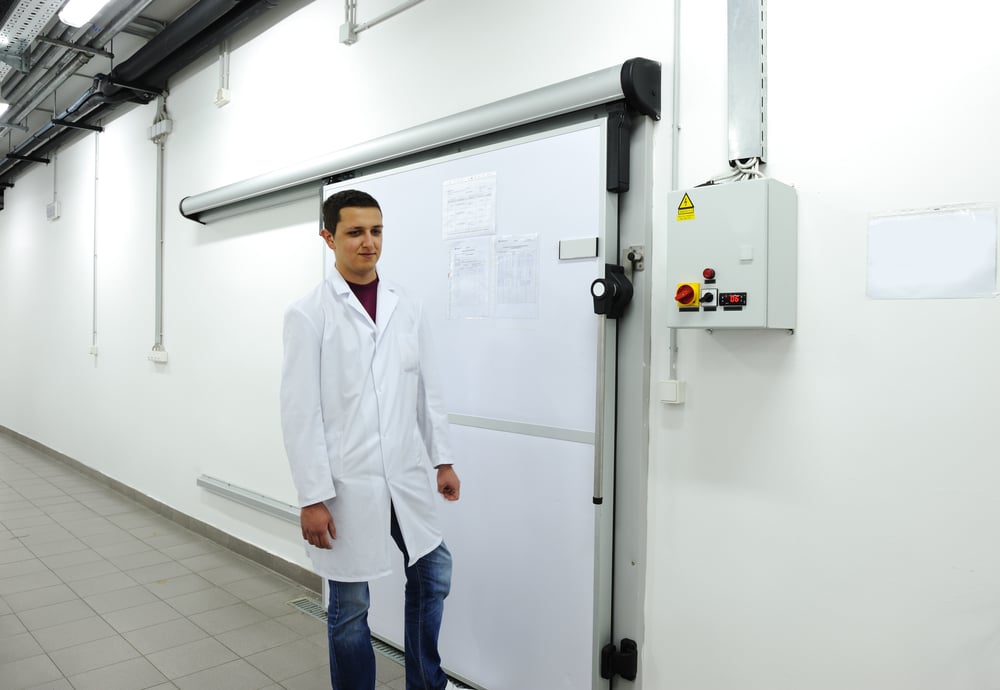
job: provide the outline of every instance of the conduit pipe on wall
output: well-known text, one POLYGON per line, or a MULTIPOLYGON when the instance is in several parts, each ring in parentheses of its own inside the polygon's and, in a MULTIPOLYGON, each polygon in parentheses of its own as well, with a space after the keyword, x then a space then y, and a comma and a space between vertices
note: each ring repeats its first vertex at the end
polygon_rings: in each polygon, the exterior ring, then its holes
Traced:
MULTIPOLYGON (((680 42, 681 0, 674 0, 673 53, 672 78, 672 123, 671 172, 670 185, 675 191, 678 187, 679 169, 680 117, 680 80, 681 72, 680 68, 681 56, 680 42)), ((669 328, 668 355, 668 376, 670 380, 678 381, 678 336, 677 329, 669 328)))
POLYGON ((310 160, 182 199, 180 203, 180 213, 190 219, 205 223, 247 211, 273 205, 279 199, 301 197, 313 192, 302 188, 332 175, 418 153, 461 141, 623 99, 635 110, 654 119, 660 118, 660 64, 644 58, 633 58, 622 64, 456 114, 310 160))
POLYGON ((361 24, 356 23, 357 0, 345 0, 345 24, 340 28, 340 41, 347 45, 351 45, 357 41, 357 34, 369 29, 424 1, 422 0, 407 0, 403 4, 399 5, 368 21, 361 24))

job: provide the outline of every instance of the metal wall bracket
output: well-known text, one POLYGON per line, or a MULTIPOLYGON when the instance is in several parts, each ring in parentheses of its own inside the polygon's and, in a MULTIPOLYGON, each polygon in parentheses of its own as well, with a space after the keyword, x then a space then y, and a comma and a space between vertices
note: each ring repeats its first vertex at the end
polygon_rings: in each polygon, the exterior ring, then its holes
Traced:
POLYGON ((638 645, 634 640, 624 637, 621 641, 621 650, 619 651, 613 643, 607 645, 602 649, 601 658, 601 677, 609 680, 618 675, 627 680, 634 681, 637 675, 638 663, 638 645))
POLYGON ((645 248, 641 245, 633 245, 626 248, 624 255, 626 260, 631 264, 632 271, 644 271, 644 256, 645 248))
POLYGON ((37 156, 29 156, 9 153, 5 155, 7 159, 28 162, 42 163, 47 165, 51 162, 50 159, 37 156))
POLYGON ((39 36, 35 38, 38 42, 67 48, 77 52, 95 56, 99 56, 114 59, 114 54, 108 51, 91 47, 82 46, 69 42, 44 36, 39 36))
POLYGON ((51 123, 58 126, 62 126, 77 129, 99 132, 103 132, 104 128, 100 126, 83 123, 71 122, 61 118, 52 118, 51 123))
POLYGON ((4 51, 0 51, 0 62, 7 64, 18 72, 26 73, 30 71, 30 53, 18 54, 4 51))

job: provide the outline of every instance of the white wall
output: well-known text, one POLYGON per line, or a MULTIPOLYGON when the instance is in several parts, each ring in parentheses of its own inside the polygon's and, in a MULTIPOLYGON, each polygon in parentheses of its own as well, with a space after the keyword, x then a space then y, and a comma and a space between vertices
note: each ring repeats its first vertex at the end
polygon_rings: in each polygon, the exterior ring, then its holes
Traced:
MULTIPOLYGON (((681 332, 679 371, 690 387, 685 406, 651 408, 648 581, 641 682, 646 690, 980 688, 1000 685, 1000 644, 996 625, 1000 508, 990 492, 1000 479, 990 442, 1000 368, 990 364, 1000 330, 995 300, 876 302, 865 299, 866 220, 874 212, 968 201, 997 202, 999 175, 990 164, 1000 136, 990 121, 1000 102, 993 78, 1000 66, 1000 49, 990 33, 1000 11, 966 0, 941 5, 874 0, 827 5, 771 0, 769 7, 769 174, 798 188, 800 208, 799 327, 795 334, 681 332), (722 432, 715 422, 723 414, 738 420, 722 432)), ((61 221, 46 223, 43 204, 51 199, 52 169, 36 167, 8 191, 0 222, 0 423, 269 551, 304 564, 293 528, 200 491, 194 480, 204 472, 292 503, 276 415, 281 309, 320 277, 315 202, 308 201, 203 227, 175 212, 182 197, 637 56, 661 60, 669 95, 672 52, 671 6, 654 0, 563 2, 429 0, 366 33, 350 48, 335 42, 343 3, 316 0, 261 36, 236 46, 231 63, 232 104, 218 110, 212 103, 219 78, 214 62, 172 85, 169 106, 176 128, 167 145, 164 342, 171 359, 164 367, 144 359, 153 341, 153 145, 145 139, 153 108, 135 108, 99 135, 96 238, 98 358, 90 358, 95 148, 93 135, 59 153, 61 221)), ((680 187, 696 184, 724 170, 726 158, 725 1, 682 3, 680 187)), ((666 378, 664 243, 654 242, 653 380, 666 378)), ((656 143, 656 193, 662 199, 670 188, 669 98, 656 143)), ((359 2, 362 21, 396 3, 359 2)), ((670 209, 654 206, 655 238, 660 241, 670 209)))
MULTIPOLYGON (((679 374, 689 383, 687 404, 652 408, 647 626, 644 672, 649 688, 927 690, 1000 687, 1000 639, 997 635, 1000 519, 995 434, 1000 369, 994 362, 1000 331, 997 300, 871 301, 865 297, 867 219, 873 213, 965 202, 997 202, 1000 176, 988 161, 1000 147, 1000 134, 990 121, 1000 102, 994 78, 1000 59, 992 28, 1000 16, 996 9, 966 0, 949 3, 850 2, 833 5, 772 0, 768 4, 770 175, 797 187, 799 199, 799 327, 796 333, 681 332, 679 374)), ((695 185, 723 170, 726 158, 724 2, 683 5, 680 187, 695 185)), ((664 315, 671 302, 662 271, 654 332, 655 376, 666 378, 664 315)), ((662 268, 665 254, 660 242, 653 262, 662 268)))

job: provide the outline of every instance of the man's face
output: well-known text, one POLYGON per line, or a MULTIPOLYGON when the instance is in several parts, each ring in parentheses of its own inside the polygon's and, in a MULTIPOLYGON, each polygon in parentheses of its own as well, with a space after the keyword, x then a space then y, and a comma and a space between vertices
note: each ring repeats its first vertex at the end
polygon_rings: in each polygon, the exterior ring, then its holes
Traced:
POLYGON ((334 251, 338 270, 345 279, 353 283, 367 284, 376 278, 376 264, 380 256, 382 239, 382 215, 377 207, 345 207, 340 210, 339 219, 334 232, 324 229, 321 233, 330 248, 334 251))

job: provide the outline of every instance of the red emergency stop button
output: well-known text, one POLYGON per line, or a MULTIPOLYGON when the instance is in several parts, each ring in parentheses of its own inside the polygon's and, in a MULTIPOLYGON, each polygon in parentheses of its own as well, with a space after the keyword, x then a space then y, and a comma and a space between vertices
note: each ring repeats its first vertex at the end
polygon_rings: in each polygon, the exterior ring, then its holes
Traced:
POLYGON ((706 268, 702 271, 704 279, 708 280, 712 280, 716 277, 716 273, 715 269, 711 268, 706 268))
POLYGON ((695 300, 696 294, 692 285, 688 284, 682 284, 678 286, 675 296, 675 301, 680 304, 685 305, 691 305, 695 300))

